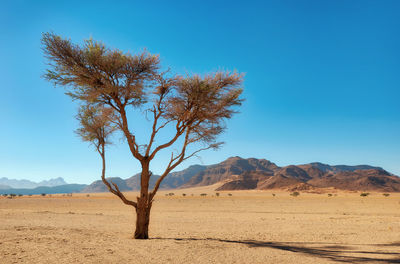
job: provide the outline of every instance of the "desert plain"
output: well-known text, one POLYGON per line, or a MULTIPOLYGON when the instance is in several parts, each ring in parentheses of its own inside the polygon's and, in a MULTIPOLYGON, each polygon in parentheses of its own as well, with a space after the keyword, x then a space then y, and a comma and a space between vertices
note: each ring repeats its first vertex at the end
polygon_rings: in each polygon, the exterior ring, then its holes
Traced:
MULTIPOLYGON (((372 193, 366 197, 361 197, 359 192, 332 192, 331 197, 326 193, 301 193, 296 197, 291 196, 289 192, 279 191, 232 191, 220 192, 216 196, 215 186, 168 191, 160 191, 157 195, 152 209, 149 240, 132 240, 135 225, 135 215, 134 208, 125 205, 117 198, 107 193, 62 195, 17 197, 12 199, 0 198, 0 263, 221 263, 400 263, 400 194, 393 193, 386 197, 379 193, 372 193), (208 196, 200 196, 204 192, 208 196), (172 191, 174 196, 168 196, 172 191)), ((138 193, 130 192, 126 195, 133 199, 138 193)))

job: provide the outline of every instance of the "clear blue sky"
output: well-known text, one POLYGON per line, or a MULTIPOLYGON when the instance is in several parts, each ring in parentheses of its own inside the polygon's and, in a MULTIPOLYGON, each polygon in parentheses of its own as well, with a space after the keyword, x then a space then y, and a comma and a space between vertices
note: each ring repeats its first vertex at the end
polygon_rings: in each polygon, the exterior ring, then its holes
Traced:
MULTIPOLYGON (((63 88, 55 88, 40 77, 46 68, 40 41, 42 32, 52 31, 79 43, 90 37, 101 41, 112 47, 134 52, 146 47, 150 52, 160 54, 163 64, 178 73, 195 72, 203 73, 219 69, 234 69, 246 73, 244 96, 246 100, 241 109, 241 113, 228 122, 228 131, 220 138, 227 143, 221 150, 204 152, 201 156, 204 164, 217 163, 231 156, 266 158, 281 166, 319 161, 330 164, 368 164, 380 166, 400 176, 400 1, 335 1, 111 1, 6 1, 0 2, 0 87, 3 100, 0 105, 1 128, 0 133, 0 177, 24 178, 36 181, 61 176, 68 182, 88 183, 100 177, 100 160, 96 152, 74 134, 77 123, 74 118, 77 107, 64 93, 63 88)), ((109 151, 109 176, 128 177, 139 171, 138 163, 131 157, 125 143, 118 142, 109 151)), ((154 172, 159 173, 170 155, 165 153, 151 165, 154 172)), ((195 158, 180 167, 201 162, 195 158)))

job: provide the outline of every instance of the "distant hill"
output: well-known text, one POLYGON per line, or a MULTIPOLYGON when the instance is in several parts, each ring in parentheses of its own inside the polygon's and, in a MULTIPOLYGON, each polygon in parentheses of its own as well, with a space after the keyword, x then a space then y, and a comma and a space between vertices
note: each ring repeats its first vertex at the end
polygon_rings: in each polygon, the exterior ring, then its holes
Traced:
POLYGON ((57 186, 64 185, 68 184, 64 181, 64 179, 60 177, 48 180, 46 180, 39 182, 34 182, 29 180, 23 179, 19 180, 13 179, 9 179, 5 177, 1 178, 0 179, 0 186, 3 185, 8 186, 8 188, 20 188, 31 189, 42 186, 52 187, 57 186))
POLYGON ((249 171, 236 177, 231 177, 217 189, 220 190, 257 189, 262 190, 276 189, 299 190, 306 190, 318 188, 334 188, 339 190, 360 191, 400 192, 400 178, 386 171, 380 167, 376 167, 368 165, 346 166, 348 165, 337 165, 333 166, 320 163, 312 163, 301 165, 292 165, 276 169, 273 174, 262 173, 255 171, 249 171))
MULTIPOLYGON (((140 173, 137 174, 125 180, 127 185, 131 190, 136 191, 140 189, 140 173)), ((151 189, 154 187, 157 180, 160 176, 156 175, 152 174, 154 175, 151 175, 149 183, 149 188, 151 189)))
MULTIPOLYGON (((160 187, 162 189, 186 188, 204 186, 220 183, 218 190, 250 190, 254 189, 261 190, 279 189, 290 190, 311 190, 321 188, 335 188, 339 190, 362 191, 400 192, 400 178, 386 171, 382 168, 368 165, 349 166, 345 165, 330 165, 317 162, 306 164, 281 167, 272 162, 265 159, 250 158, 246 159, 235 156, 215 165, 193 165, 183 170, 171 173, 165 178, 160 187)), ((0 178, 0 194, 40 194, 81 192, 85 193, 108 192, 108 190, 100 179, 88 185, 76 184, 66 184, 62 177, 36 183, 28 180, 16 180, 5 178, 0 178)), ((140 189, 140 173, 126 179, 116 177, 107 179, 118 185, 121 191, 136 191, 140 189)), ((152 189, 160 176, 152 175, 150 179, 150 189, 152 189)))
MULTIPOLYGON (((400 178, 386 171, 382 168, 368 165, 359 165, 355 166, 341 165, 330 165, 317 162, 300 165, 292 165, 281 167, 265 159, 257 159, 253 158, 245 159, 238 157, 232 157, 220 163, 208 166, 200 165, 193 165, 184 170, 170 173, 163 181, 160 187, 162 189, 167 189, 186 188, 204 186, 221 183, 221 186, 216 190, 248 190, 252 189, 265 190, 274 189, 297 190, 307 190, 319 188, 326 188, 330 187, 342 190, 363 191, 400 192, 400 178)), ((132 191, 137 191, 140 187, 140 174, 137 174, 127 179, 113 178, 121 190, 132 191)), ((96 181, 84 189, 83 192, 108 192, 106 186, 100 181, 96 181)), ((158 175, 151 175, 150 188, 153 188, 155 183, 160 176, 158 175)))
MULTIPOLYGON (((193 165, 182 171, 174 172, 170 173, 163 181, 159 189, 173 189, 177 188, 181 186, 192 178, 196 174, 202 171, 207 168, 207 166, 197 165, 193 165)), ((136 191, 140 189, 140 173, 138 173, 129 178, 124 180, 118 177, 112 178, 106 178, 117 184, 121 191, 136 191)), ((100 192, 108 192, 107 188, 101 180, 99 180, 92 183, 81 191, 85 193, 100 192)), ((160 176, 153 174, 150 179, 149 186, 150 189, 154 188, 156 182, 160 176)))
POLYGON ((376 167, 368 165, 358 165, 354 166, 342 165, 336 165, 332 166, 330 165, 317 162, 313 162, 315 163, 311 163, 303 165, 299 165, 299 167, 310 167, 318 169, 326 173, 326 172, 330 172, 334 173, 341 172, 349 171, 351 172, 357 170, 370 170, 368 169, 382 170, 383 172, 383 168, 379 167, 376 167))
POLYGON ((21 188, 19 189, 15 188, 7 189, 0 189, 0 194, 12 194, 10 193, 17 194, 28 195, 32 194, 32 195, 45 193, 46 194, 70 193, 77 193, 82 191, 87 185, 83 184, 69 184, 65 185, 62 185, 50 187, 46 186, 37 187, 32 189, 25 189, 21 188))
MULTIPOLYGON (((122 179, 118 177, 107 178, 107 179, 110 183, 112 182, 116 184, 121 191, 135 191, 140 189, 140 174, 137 174, 127 179, 122 179)), ((108 192, 107 186, 101 181, 103 180, 99 180, 92 183, 83 189, 81 192, 85 193, 89 193, 108 192)), ((151 188, 153 188, 157 179, 160 177, 156 175, 152 175, 149 186, 151 188)))
MULTIPOLYGON (((86 193, 106 192, 108 192, 107 186, 101 181, 103 180, 98 180, 85 187, 81 192, 86 193)), ((122 179, 118 177, 112 177, 107 179, 111 184, 111 182, 116 183, 121 192, 122 191, 130 191, 133 189, 132 188, 128 186, 127 181, 122 179)))
POLYGON ((186 183, 181 186, 184 187, 190 187, 211 185, 221 181, 232 180, 242 178, 238 176, 245 172, 252 171, 260 171, 272 174, 279 168, 276 164, 264 159, 257 159, 253 158, 247 159, 243 159, 239 157, 232 157, 218 164, 208 166, 203 170, 196 174, 186 183))
POLYGON ((336 173, 328 173, 319 178, 314 178, 307 182, 309 184, 313 186, 322 188, 327 187, 334 187, 338 189, 357 191, 361 190, 364 191, 375 191, 396 192, 400 192, 400 178, 389 173, 384 170, 374 169, 369 169, 365 170, 345 171, 340 171, 336 173))
POLYGON ((0 185, 0 190, 5 189, 10 189, 11 187, 7 185, 1 184, 0 185))
POLYGON ((170 173, 163 181, 160 187, 160 188, 165 189, 172 189, 177 188, 182 186, 190 180, 194 176, 201 173, 206 170, 209 166, 197 165, 193 165, 188 167, 188 168, 181 171, 175 172, 170 173))

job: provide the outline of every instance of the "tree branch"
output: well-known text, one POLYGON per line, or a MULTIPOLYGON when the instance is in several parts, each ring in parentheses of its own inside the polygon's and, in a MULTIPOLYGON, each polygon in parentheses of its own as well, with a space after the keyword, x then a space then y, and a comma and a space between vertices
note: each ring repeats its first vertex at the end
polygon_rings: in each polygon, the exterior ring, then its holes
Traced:
POLYGON ((151 154, 149 158, 151 161, 157 153, 159 151, 162 149, 166 148, 170 146, 175 143, 178 138, 184 133, 185 129, 187 126, 182 125, 181 127, 179 120, 176 126, 176 133, 174 137, 168 142, 164 144, 158 146, 151 154))
POLYGON ((102 173, 101 177, 103 182, 107 187, 109 191, 120 198, 125 204, 133 206, 136 208, 138 203, 128 200, 124 195, 119 189, 117 185, 115 183, 111 182, 115 189, 113 188, 112 187, 105 177, 105 167, 106 169, 105 160, 105 151, 104 144, 105 143, 101 144, 101 150, 98 144, 96 147, 99 153, 102 158, 102 162, 103 166, 102 169, 102 173))
POLYGON ((121 128, 127 139, 127 140, 130 150, 134 157, 140 161, 143 161, 143 157, 139 152, 139 148, 135 140, 135 136, 131 134, 128 127, 128 123, 125 110, 125 106, 120 103, 122 102, 117 102, 118 106, 120 110, 119 112, 122 120, 122 126, 121 128))
POLYGON ((151 147, 154 141, 155 136, 157 133, 159 129, 155 128, 157 127, 158 118, 159 119, 162 113, 159 106, 160 105, 160 101, 159 101, 157 109, 155 108, 157 107, 153 106, 153 110, 152 110, 154 118, 153 123, 152 129, 152 133, 150 138, 149 143, 146 150, 145 156, 149 156, 150 151, 151 149, 151 147))
POLYGON ((185 139, 183 144, 182 149, 180 154, 174 158, 172 152, 170 161, 166 169, 162 175, 157 181, 153 189, 150 194, 150 201, 152 200, 159 188, 161 183, 166 176, 176 167, 184 160, 185 153, 189 140, 190 129, 186 127, 186 132, 185 139))

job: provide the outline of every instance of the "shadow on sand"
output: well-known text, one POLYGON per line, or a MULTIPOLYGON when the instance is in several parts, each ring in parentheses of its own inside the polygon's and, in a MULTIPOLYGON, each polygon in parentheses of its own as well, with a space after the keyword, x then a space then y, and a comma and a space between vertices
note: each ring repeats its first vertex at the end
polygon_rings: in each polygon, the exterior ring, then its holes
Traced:
POLYGON ((165 238, 157 237, 151 239, 184 241, 213 241, 227 243, 242 244, 254 248, 269 248, 305 254, 311 256, 328 259, 336 262, 353 263, 400 263, 400 252, 384 251, 380 250, 376 251, 358 250, 357 247, 364 246, 371 246, 384 248, 385 247, 398 247, 400 244, 399 242, 390 244, 357 244, 345 245, 337 243, 298 242, 271 242, 252 240, 231 240, 212 238, 165 238))

